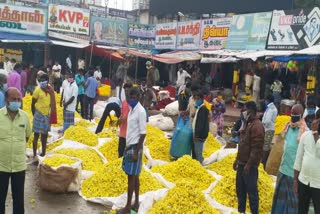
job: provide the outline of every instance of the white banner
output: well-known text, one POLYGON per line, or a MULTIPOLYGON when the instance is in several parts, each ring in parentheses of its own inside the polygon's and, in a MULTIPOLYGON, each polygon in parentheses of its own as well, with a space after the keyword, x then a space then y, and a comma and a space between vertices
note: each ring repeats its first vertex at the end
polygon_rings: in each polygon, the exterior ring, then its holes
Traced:
POLYGON ((71 7, 70 7, 59 5, 50 4, 48 14, 49 12, 48 23, 48 29, 51 30, 56 31, 67 32, 77 34, 89 35, 90 11, 86 9, 71 7))
POLYGON ((155 45, 156 49, 175 49, 176 47, 176 45, 177 23, 167 23, 163 24, 157 24, 156 27, 156 38, 155 45))
POLYGON ((200 36, 201 24, 200 20, 195 20, 197 21, 179 22, 178 25, 177 44, 177 49, 184 50, 190 50, 199 49, 200 41, 200 36))

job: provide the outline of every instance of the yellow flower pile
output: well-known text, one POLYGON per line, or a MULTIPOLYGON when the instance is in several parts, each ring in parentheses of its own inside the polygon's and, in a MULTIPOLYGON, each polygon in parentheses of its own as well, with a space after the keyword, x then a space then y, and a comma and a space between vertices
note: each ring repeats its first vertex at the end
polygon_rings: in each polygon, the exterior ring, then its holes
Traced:
MULTIPOLYGON (((110 119, 111 118, 107 117, 104 124, 104 128, 107 128, 116 127, 116 126, 118 119, 116 116, 112 115, 111 116, 112 120, 112 124, 110 124, 110 119)), ((96 118, 95 121, 98 125, 100 121, 100 119, 96 118)))
POLYGON ((166 161, 170 161, 170 145, 171 141, 165 137, 165 136, 164 132, 157 128, 147 125, 147 132, 146 137, 145 144, 150 151, 152 158, 155 159, 166 161))
POLYGON ((281 134, 281 133, 283 129, 287 122, 288 123, 291 119, 291 117, 290 116, 282 115, 281 116, 277 116, 276 118, 275 125, 275 135, 280 134, 281 134))
POLYGON ((98 171, 103 165, 103 163, 100 157, 96 151, 92 149, 59 149, 54 152, 54 154, 61 154, 66 155, 72 157, 78 158, 78 159, 82 160, 83 168, 84 170, 93 171, 98 171))
POLYGON ((221 148, 221 145, 210 132, 209 134, 204 145, 203 156, 205 158, 209 157, 212 154, 221 148))
POLYGON ((94 126, 95 124, 90 122, 90 121, 82 119, 75 123, 75 126, 81 126, 86 128, 94 126))
MULTIPOLYGON (((32 134, 29 138, 27 143, 26 148, 33 149, 33 143, 34 137, 34 133, 32 133, 32 134)), ((39 136, 37 144, 37 146, 38 150, 41 146, 41 139, 40 141, 41 137, 39 136)))
POLYGON ((47 157, 44 159, 44 163, 49 166, 54 167, 58 167, 62 165, 63 164, 67 165, 71 165, 77 162, 75 161, 77 160, 72 159, 68 157, 59 155, 54 155, 56 156, 47 157))
MULTIPOLYGON (((116 197, 126 192, 127 190, 127 176, 122 169, 122 159, 117 159, 106 164, 97 172, 92 176, 84 181, 82 184, 81 192, 84 196, 88 198, 99 197, 116 197)), ((142 169, 140 176, 140 195, 150 191, 154 191, 163 188, 162 184, 157 180, 148 172, 142 169)))
POLYGON ((201 190, 197 188, 192 182, 183 180, 178 183, 175 187, 169 190, 164 198, 154 204, 154 206, 149 210, 148 214, 186 214, 184 213, 193 214, 197 213, 216 214, 220 213, 216 210, 209 204, 201 190))
POLYGON ((48 152, 52 151, 52 150, 61 145, 62 145, 63 141, 63 139, 59 139, 59 140, 53 142, 47 145, 46 150, 48 152))
POLYGON ((244 96, 240 97, 240 100, 243 101, 247 102, 253 100, 253 96, 251 95, 242 95, 244 96))
POLYGON ((233 168, 233 164, 236 158, 237 154, 231 154, 225 157, 221 160, 217 162, 215 162, 207 166, 207 169, 211 170, 217 173, 222 176, 226 176, 230 174, 233 174, 234 172, 233 168))
POLYGON ((146 143, 150 143, 149 142, 154 140, 154 138, 160 138, 165 137, 165 136, 164 132, 157 128, 150 125, 147 125, 146 131, 147 133, 146 139, 146 143))
MULTIPOLYGON (((59 127, 63 126, 63 107, 60 107, 60 101, 61 95, 56 93, 55 94, 56 103, 57 115, 57 124, 52 124, 53 127, 59 127)), ((31 109, 32 97, 30 94, 26 94, 26 95, 23 99, 23 110, 27 112, 31 123, 32 124, 33 117, 31 109)), ((81 118, 81 117, 76 111, 75 113, 75 117, 77 118, 81 118)))
POLYGON ((190 156, 186 155, 177 160, 177 161, 166 164, 165 165, 155 166, 152 169, 153 172, 159 173, 163 175, 165 179, 173 183, 177 183, 181 180, 183 179, 187 179, 192 182, 195 187, 200 188, 200 190, 204 190, 208 188, 209 187, 211 183, 215 181, 215 178, 210 174, 208 172, 199 162, 193 159, 190 156))
POLYGON ((104 145, 99 148, 99 150, 104 156, 107 160, 108 161, 112 161, 118 159, 118 138, 113 137, 110 141, 104 144, 104 145))
MULTIPOLYGON (((214 198, 221 204, 229 207, 238 208, 237 198, 236 191, 236 172, 229 173, 220 180, 217 185, 210 194, 211 197, 214 198)), ((262 166, 260 164, 259 171, 258 187, 259 195, 259 213, 266 214, 270 212, 272 205, 272 201, 274 192, 273 181, 269 175, 264 171, 262 166)), ((250 210, 248 197, 247 199, 247 205, 246 210, 248 211, 250 210)), ((228 167, 233 167, 231 166, 225 166, 228 167)))
POLYGON ((117 137, 116 133, 116 129, 114 128, 108 128, 110 129, 105 129, 101 132, 96 135, 100 138, 112 138, 117 137))
POLYGON ((66 130, 64 134, 64 138, 67 139, 79 142, 86 145, 91 146, 96 146, 98 143, 98 139, 97 135, 96 135, 87 129, 81 126, 71 126, 66 130))

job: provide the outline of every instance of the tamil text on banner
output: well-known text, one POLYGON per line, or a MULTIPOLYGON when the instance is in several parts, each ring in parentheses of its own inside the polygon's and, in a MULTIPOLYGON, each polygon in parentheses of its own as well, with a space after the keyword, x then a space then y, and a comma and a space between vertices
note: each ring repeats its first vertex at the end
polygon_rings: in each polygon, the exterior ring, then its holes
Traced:
POLYGON ((232 18, 228 17, 229 18, 219 18, 202 20, 201 29, 200 49, 209 50, 215 50, 224 49, 226 45, 226 41, 228 36, 229 28, 232 18))
POLYGON ((155 45, 156 49, 176 49, 177 27, 177 23, 165 23, 163 24, 157 24, 156 27, 156 38, 155 45))
POLYGON ((251 26, 248 37, 247 48, 249 50, 264 50, 266 46, 268 35, 271 20, 272 14, 272 12, 264 12, 260 13, 255 13, 253 16, 252 26, 251 26))
POLYGON ((300 9, 285 11, 281 10, 277 11, 273 11, 272 22, 270 28, 268 40, 267 45, 267 49, 272 50, 297 50, 307 48, 319 43, 320 35, 320 12, 318 7, 311 9, 300 9))
POLYGON ((177 49, 184 50, 190 50, 199 49, 200 41, 201 21, 199 20, 195 20, 197 21, 179 22, 178 25, 177 44, 177 49))
POLYGON ((91 35, 92 41, 96 44, 111 45, 126 46, 127 44, 127 21, 124 20, 110 19, 98 17, 91 17, 91 35))
POLYGON ((4 4, 0 4, 0 31, 22 34, 32 35, 45 36, 47 27, 47 10, 33 7, 12 6, 12 5, 8 6, 4 4))
POLYGON ((155 34, 156 30, 155 29, 155 25, 148 25, 133 23, 129 23, 128 26, 128 46, 133 48, 148 49, 153 49, 155 46, 155 34))
POLYGON ((89 33, 90 13, 88 9, 84 9, 80 8, 64 6, 62 5, 58 5, 50 4, 49 7, 48 11, 49 15, 48 20, 48 29, 54 31, 66 32, 70 33, 77 34, 89 35, 89 33))

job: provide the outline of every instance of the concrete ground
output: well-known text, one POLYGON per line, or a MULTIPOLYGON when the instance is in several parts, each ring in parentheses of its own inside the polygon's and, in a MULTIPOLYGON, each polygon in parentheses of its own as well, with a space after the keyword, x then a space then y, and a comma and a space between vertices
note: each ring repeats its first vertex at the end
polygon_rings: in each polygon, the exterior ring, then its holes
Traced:
MULTIPOLYGON (((26 172, 25 191, 25 214, 69 214, 73 213, 82 214, 98 214, 102 213, 108 209, 101 205, 96 204, 87 202, 78 195, 78 193, 58 194, 43 191, 36 185, 37 179, 37 166, 33 165, 29 165, 26 172), (34 203, 31 202, 32 199, 36 199, 34 203)), ((9 187, 6 203, 6 213, 12 213, 12 206, 11 187, 9 187)))

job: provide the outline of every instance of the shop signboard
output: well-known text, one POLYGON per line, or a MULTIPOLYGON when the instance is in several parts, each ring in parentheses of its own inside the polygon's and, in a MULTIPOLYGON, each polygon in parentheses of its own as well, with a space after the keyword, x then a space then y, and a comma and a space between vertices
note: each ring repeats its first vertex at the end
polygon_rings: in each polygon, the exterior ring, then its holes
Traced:
POLYGON ((96 44, 111 45, 126 46, 127 44, 127 21, 125 20, 113 19, 109 18, 93 17, 95 16, 91 17, 91 40, 96 44))
POLYGON ((155 25, 149 25, 134 23, 129 23, 128 26, 128 47, 143 49, 153 49, 155 46, 155 31, 156 33, 155 25))
POLYGON ((156 49, 176 49, 177 29, 177 23, 165 23, 163 24, 157 24, 156 27, 156 36, 155 45, 156 49))
POLYGON ((229 31, 229 27, 232 19, 231 17, 226 17, 228 18, 217 18, 202 20, 201 29, 200 49, 207 50, 217 50, 225 48, 228 35, 229 31))
POLYGON ((107 18, 108 16, 108 12, 106 7, 101 7, 93 5, 89 5, 90 12, 91 16, 101 17, 103 18, 107 18))
POLYGON ((50 4, 48 9, 49 13, 48 22, 48 29, 52 31, 56 31, 76 34, 89 35, 90 13, 91 12, 87 9, 73 7, 69 7, 64 5, 60 5, 50 4))
POLYGON ((199 20, 195 20, 197 21, 179 22, 178 23, 177 43, 177 49, 184 50, 192 50, 199 49, 200 41, 201 25, 201 21, 199 20))
POLYGON ((13 6, 12 5, 0 4, 0 31, 20 34, 35 35, 42 36, 46 36, 47 26, 47 10, 33 7, 13 6))
POLYGON ((310 47, 314 45, 319 43, 320 39, 320 11, 318 7, 311 9, 300 9, 284 11, 285 10, 278 10, 273 11, 272 21, 270 27, 267 45, 267 49, 272 50, 298 50, 310 47))

